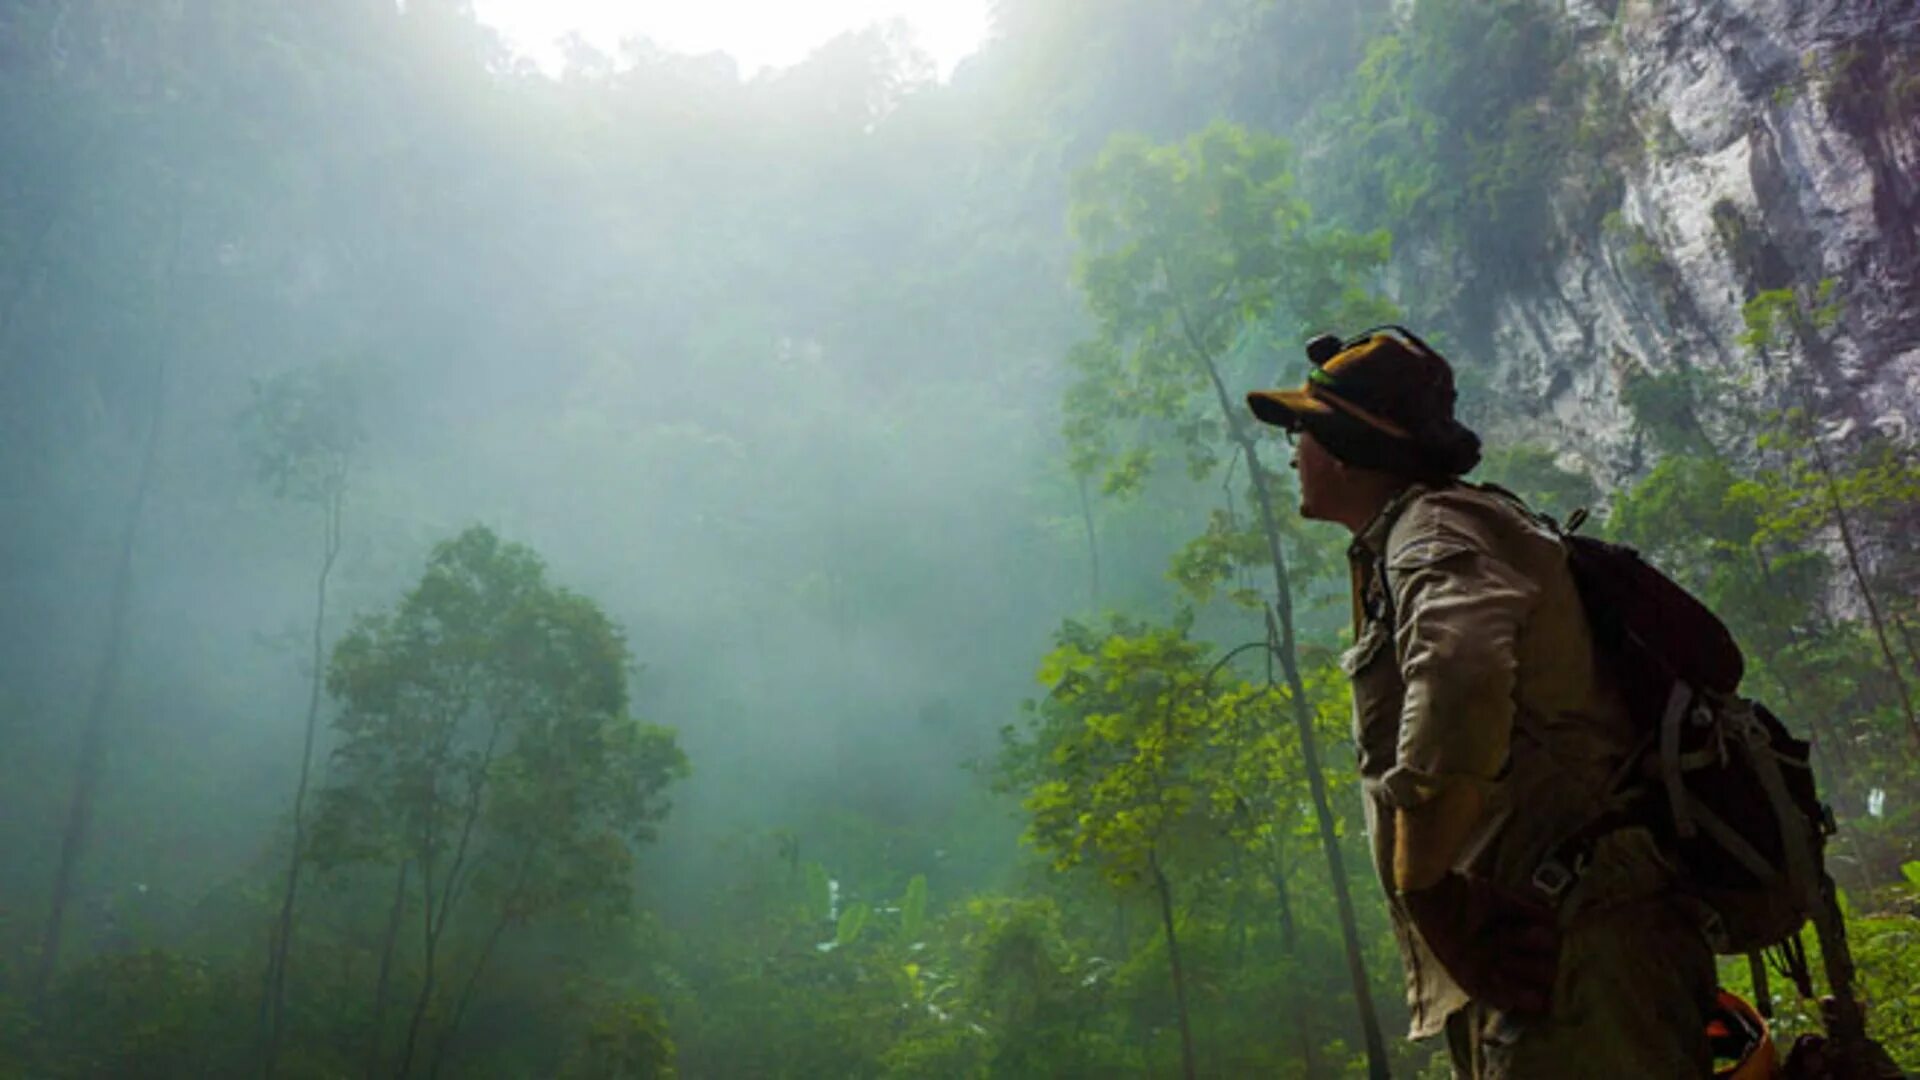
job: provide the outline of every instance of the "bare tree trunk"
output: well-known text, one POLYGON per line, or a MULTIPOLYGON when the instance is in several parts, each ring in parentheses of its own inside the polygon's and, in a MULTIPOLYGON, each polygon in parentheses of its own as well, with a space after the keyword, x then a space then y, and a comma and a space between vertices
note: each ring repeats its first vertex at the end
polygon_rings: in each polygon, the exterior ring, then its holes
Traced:
POLYGON ((407 880, 411 862, 403 859, 396 877, 396 885, 382 949, 370 1026, 366 1066, 367 1077, 371 1080, 378 1073, 385 1013, 388 1005, 393 957, 404 912, 407 880))
MULTIPOLYGON (((438 904, 434 901, 428 851, 423 851, 423 878, 427 895, 427 907, 423 980, 410 1020, 399 1073, 403 1077, 409 1075, 421 1027, 436 985, 438 944, 450 920, 450 914, 463 888, 461 877, 474 828, 478 820, 491 765, 502 723, 496 716, 485 748, 468 787, 468 801, 460 838, 442 886, 438 904)), ((432 809, 430 805, 428 812, 431 822, 432 809)))
POLYGON ((1891 615, 1891 620, 1898 631, 1912 666, 1918 676, 1920 674, 1920 647, 1916 646, 1911 627, 1906 618, 1898 613, 1891 615))
POLYGON ((425 900, 422 982, 411 1013, 399 1068, 396 1075, 403 1078, 409 1075, 419 1031, 436 984, 436 951, 439 936, 435 929, 435 909, 432 877, 428 870, 428 864, 423 862, 423 885, 425 900))
POLYGON ((1187 1002, 1183 967, 1173 913, 1170 885, 1158 864, 1157 856, 1150 852, 1148 861, 1157 893, 1168 951, 1172 982, 1174 987, 1178 1022, 1182 1045, 1183 1072, 1187 1080, 1194 1080, 1197 1075, 1195 1055, 1187 1002))
MULTIPOLYGON (((1372 999, 1351 896, 1327 788, 1298 663, 1290 602, 1275 626, 1273 613, 1268 614, 1270 632, 1277 631, 1281 663, 1288 685, 1322 846, 1328 866, 1342 933, 1346 961, 1369 1063, 1369 1076, 1375 1080, 1386 1080, 1390 1075, 1382 1031, 1372 999)), ((1258 483, 1262 511, 1267 520, 1270 543, 1278 550, 1278 540, 1263 477, 1258 483)))
MULTIPOLYGON (((165 420, 165 401, 172 348, 171 320, 179 305, 170 302, 163 309, 169 316, 155 339, 160 345, 151 394, 152 409, 141 461, 120 537, 109 604, 106 645, 97 667, 83 727, 74 788, 62 837, 48 919, 43 932, 33 985, 35 1006, 43 1005, 58 963, 65 917, 71 898, 76 871, 87 844, 92 823, 93 803, 105 749, 109 711, 119 680, 133 580, 133 558, 144 513, 153 484, 165 420)), ((175 220, 165 279, 170 285, 178 269, 183 222, 175 220)))
POLYGON ((1297 924, 1291 902, 1290 891, 1283 866, 1278 863, 1278 854, 1269 874, 1276 891, 1278 908, 1278 924, 1283 954, 1290 956, 1295 954, 1297 946, 1297 924))
POLYGON ((452 1014, 436 1040, 434 1056, 429 1071, 429 1077, 437 1078, 445 1064, 449 1048, 470 1004, 473 993, 510 919, 509 909, 503 908, 490 930, 481 952, 467 978, 458 997, 452 1014))
POLYGON ((1232 850, 1231 898, 1228 917, 1228 938, 1233 944, 1233 970, 1237 973, 1244 970, 1248 939, 1248 929, 1244 915, 1246 892, 1244 881, 1244 857, 1236 844, 1232 850))
POLYGON ((1920 721, 1904 674, 1894 654, 1876 593, 1866 575, 1851 520, 1838 494, 1837 482, 1831 461, 1817 431, 1811 431, 1809 440, 1823 480, 1831 514, 1839 531, 1851 575, 1866 606, 1885 666, 1899 697, 1904 716, 1916 749, 1920 749, 1920 721))
POLYGON ((488 965, 502 934, 511 921, 521 901, 527 877, 537 850, 537 845, 529 843, 514 874, 513 882, 501 904, 501 908, 481 951, 458 996, 453 1013, 436 1041, 435 1055, 429 1073, 430 1077, 438 1077, 443 1066, 453 1037, 463 1020, 481 976, 488 965))
MULTIPOLYGON (((1839 793, 1842 779, 1853 775, 1853 767, 1842 740, 1824 727, 1825 714, 1817 710, 1802 713, 1790 681, 1781 675, 1777 661, 1769 664, 1776 684, 1789 708, 1795 713, 1805 715, 1817 758, 1816 766, 1823 769, 1822 784, 1829 793, 1839 793), (1838 776, 1834 771, 1836 766, 1841 771, 1838 776)), ((1773 579, 1766 553, 1756 546, 1751 550, 1764 586, 1771 587, 1773 579)), ((1798 647, 1801 641, 1798 629, 1789 622, 1783 628, 1790 646, 1798 647)))
POLYGON ((1315 809, 1319 833, 1340 920, 1346 962, 1361 1026, 1371 1079, 1385 1080, 1390 1074, 1383 1035, 1372 1000, 1349 887, 1313 725, 1299 666, 1290 577, 1274 510, 1269 481, 1241 412, 1236 410, 1212 356, 1193 329, 1183 307, 1178 312, 1194 359, 1213 386, 1227 432, 1246 462, 1274 575, 1275 603, 1267 614, 1269 635, 1287 683, 1304 766, 1315 809))
MULTIPOLYGON (((1143 1077, 1152 1077, 1152 1056, 1148 1025, 1144 1018, 1140 1003, 1136 999, 1131 1018, 1139 1046, 1141 1072, 1143 1077)), ((1116 896, 1116 927, 1118 938, 1117 954, 1121 968, 1131 962, 1133 951, 1125 896, 1116 896)))
MULTIPOLYGON (((1831 514, 1840 535, 1850 573, 1866 606, 1884 664, 1896 690, 1915 749, 1920 749, 1920 720, 1904 673, 1894 654, 1876 592, 1866 575, 1852 521, 1839 496, 1834 468, 1817 428, 1815 403, 1804 379, 1789 375, 1789 384, 1798 399, 1808 425, 1808 441, 1823 482, 1831 514)), ((1831 368, 1830 353, 1826 342, 1797 317, 1793 329, 1811 361, 1818 357, 1822 367, 1831 368)))
POLYGON ((323 687, 324 637, 328 582, 340 552, 343 493, 338 487, 328 493, 325 511, 322 562, 316 586, 316 602, 312 624, 310 692, 305 724, 303 748, 293 810, 293 838, 288 860, 284 893, 272 944, 259 1018, 265 1043, 263 1073, 270 1077, 275 1070, 283 1029, 283 1004, 287 963, 293 931, 300 867, 304 854, 305 834, 304 803, 308 792, 312 757, 323 687))
POLYGON ((1100 604, 1100 563, 1096 532, 1086 485, 1086 476, 1077 474, 1076 478, 1082 515, 1090 561, 1090 609, 1097 611, 1100 604))

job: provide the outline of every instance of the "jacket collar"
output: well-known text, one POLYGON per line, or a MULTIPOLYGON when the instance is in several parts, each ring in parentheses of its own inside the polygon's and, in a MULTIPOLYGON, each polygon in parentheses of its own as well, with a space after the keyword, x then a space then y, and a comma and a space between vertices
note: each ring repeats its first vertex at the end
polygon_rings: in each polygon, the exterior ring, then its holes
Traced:
POLYGON ((1416 481, 1409 484, 1386 503, 1368 524, 1357 534, 1349 549, 1350 558, 1359 559, 1370 557, 1377 560, 1384 557, 1391 531, 1401 514, 1412 501, 1434 489, 1429 485, 1416 481))

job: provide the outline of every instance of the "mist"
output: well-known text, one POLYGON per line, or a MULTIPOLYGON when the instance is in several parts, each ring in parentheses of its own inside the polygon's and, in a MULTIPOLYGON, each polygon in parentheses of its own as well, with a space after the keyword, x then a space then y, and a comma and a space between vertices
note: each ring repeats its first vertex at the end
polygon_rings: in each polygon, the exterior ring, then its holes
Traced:
MULTIPOLYGON (((606 53, 578 40, 551 71, 527 59, 459 2, 109 4, 0 2, 0 1061, 23 1075, 904 1076, 1179 1075, 1365 1073, 1361 1010, 1377 1009, 1396 1075, 1428 1068, 1432 1049, 1393 1039, 1406 1022, 1384 908, 1367 867, 1338 652, 1349 643, 1345 533, 1300 521, 1284 441, 1255 434, 1293 575, 1287 603, 1359 910, 1335 903, 1275 661, 1247 654, 1223 675, 1264 691, 1275 772, 1250 825, 1189 806, 1162 840, 1196 987, 1175 1001, 1153 895, 1037 837, 1035 805, 1063 723, 1056 670, 1167 628, 1208 663, 1269 637, 1274 598, 1247 468, 1203 383, 1158 382, 1120 291, 1086 267, 1131 242, 1088 222, 1113 190, 1111 229, 1157 188, 1098 185, 1124 139, 1199 156, 1221 130, 1279 156, 1325 276, 1220 321, 1215 362, 1231 396, 1300 380, 1306 336, 1401 318, 1456 354, 1466 410, 1495 449, 1482 472, 1565 514, 1583 495, 1705 589, 1717 557, 1684 546, 1703 535, 1642 485, 1665 462, 1723 460, 1743 478, 1812 484, 1794 451, 1728 435, 1786 393, 1663 382, 1688 408, 1632 410, 1635 367, 1594 344, 1563 384, 1617 427, 1592 436, 1540 391, 1497 316, 1590 237, 1626 245, 1621 187, 1586 179, 1638 169, 1639 120, 1607 111, 1605 73, 1579 58, 1601 35, 1525 4, 1164 2, 995 4, 988 40, 944 78, 898 24, 851 28, 791 67, 758 70, 637 40, 606 53), (423 759, 451 767, 418 853, 363 740, 436 684, 363 658, 454 638, 452 606, 409 620, 407 601, 476 529, 542 567, 515 587, 596 645, 553 668, 605 690, 594 754, 631 735, 654 756, 542 850, 531 887, 502 882, 535 811, 590 796, 514 794, 537 755, 495 774, 495 741, 462 727, 423 759), (1376 94, 1384 41, 1406 58, 1398 101, 1500 159, 1416 141, 1376 94), (1462 101, 1455 23, 1480 18, 1538 49, 1489 64, 1462 101), (1346 982, 1341 924, 1358 925, 1373 1005, 1346 982), (1514 117, 1542 109, 1592 141, 1560 146, 1514 117)), ((1758 674, 1812 694, 1792 719, 1832 718, 1825 778, 1844 821, 1859 821, 1844 880, 1860 913, 1912 924, 1911 642, 1916 558, 1910 436, 1822 397, 1837 460, 1891 481, 1849 488, 1866 568, 1849 575, 1832 523, 1779 512, 1738 550, 1826 552, 1785 585, 1817 615, 1740 610, 1743 644, 1795 640, 1758 674), (1887 611, 1877 649, 1860 589, 1887 611)), ((1894 1018, 1917 1008, 1891 951, 1862 959, 1894 1018)), ((489 678, 508 686, 537 648, 516 637, 489 678)), ((1843 352, 1866 347, 1859 299, 1831 332, 1843 352)), ((1916 72, 1912 33, 1883 62, 1916 72)), ((1808 337, 1776 363, 1814 364, 1808 337)), ((1912 129, 1911 95, 1886 123, 1912 129)))

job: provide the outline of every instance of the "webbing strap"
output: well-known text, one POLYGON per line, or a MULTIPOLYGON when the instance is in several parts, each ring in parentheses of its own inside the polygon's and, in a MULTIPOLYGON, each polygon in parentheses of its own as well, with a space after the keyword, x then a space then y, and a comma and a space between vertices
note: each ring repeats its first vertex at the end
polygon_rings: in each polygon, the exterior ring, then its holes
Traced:
POLYGON ((1864 1011, 1853 990, 1855 971, 1843 917, 1833 893, 1833 884, 1817 861, 1812 838, 1814 828, 1788 792, 1778 757, 1750 704, 1742 702, 1741 720, 1747 750, 1757 776, 1780 822, 1789 878, 1799 894, 1817 933, 1830 996, 1822 1015, 1831 1041, 1837 1046, 1850 1074, 1900 1076, 1883 1049, 1866 1036, 1864 1011))
POLYGON ((1696 829, 1689 813, 1689 800, 1684 789, 1679 752, 1681 725, 1692 696, 1691 687, 1677 679, 1673 684, 1660 727, 1660 746, 1661 778, 1666 789, 1676 835, 1683 838, 1693 837, 1696 829))
POLYGON ((1751 707, 1743 704, 1736 716, 1741 728, 1744 749, 1753 765, 1755 774, 1766 794, 1781 831, 1788 876, 1806 911, 1810 913, 1817 911, 1821 904, 1820 870, 1815 864, 1810 837, 1812 827, 1788 790, 1779 763, 1777 753, 1772 749, 1767 733, 1752 714, 1751 707))
POLYGON ((1703 803, 1683 795, 1689 802, 1692 815, 1712 839, 1737 859, 1763 883, 1775 881, 1779 874, 1754 847, 1722 818, 1703 803))

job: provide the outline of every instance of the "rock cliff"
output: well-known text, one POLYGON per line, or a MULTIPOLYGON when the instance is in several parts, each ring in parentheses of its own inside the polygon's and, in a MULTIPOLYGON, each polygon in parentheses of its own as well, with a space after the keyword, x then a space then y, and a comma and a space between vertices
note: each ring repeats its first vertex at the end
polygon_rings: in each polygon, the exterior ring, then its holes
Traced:
POLYGON ((1605 482, 1616 482, 1648 466, 1648 450, 1625 402, 1628 382, 1646 375, 1691 370, 1726 377, 1720 396, 1696 403, 1705 430, 1725 435, 1731 403, 1747 409, 1786 405, 1792 378, 1812 390, 1830 438, 1847 439, 1870 428, 1911 442, 1920 436, 1920 0, 1565 0, 1585 60, 1602 68, 1645 144, 1620 157, 1619 202, 1604 218, 1562 207, 1560 252, 1542 274, 1495 297, 1485 327, 1460 335, 1492 359, 1490 378, 1504 399, 1529 403, 1491 421, 1495 435, 1545 442, 1605 482), (1766 364, 1740 343, 1744 304, 1763 291, 1795 287, 1808 305, 1822 281, 1831 281, 1839 319, 1830 331, 1781 350, 1766 364))

